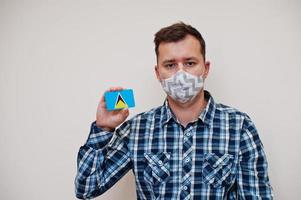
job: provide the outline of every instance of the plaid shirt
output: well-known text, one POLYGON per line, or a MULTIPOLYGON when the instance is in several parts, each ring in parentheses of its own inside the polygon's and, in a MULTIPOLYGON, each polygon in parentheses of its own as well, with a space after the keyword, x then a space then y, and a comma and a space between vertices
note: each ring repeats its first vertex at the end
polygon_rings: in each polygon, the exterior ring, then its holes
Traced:
POLYGON ((197 120, 183 127, 169 108, 167 98, 162 106, 137 115, 124 123, 113 132, 108 132, 97 127, 95 121, 91 124, 91 130, 86 143, 79 150, 77 160, 78 171, 74 182, 76 197, 83 199, 93 198, 100 195, 110 188, 131 169, 135 175, 137 199, 145 200, 162 199, 197 199, 201 200, 238 199, 256 200, 261 199, 273 199, 272 188, 269 182, 267 161, 262 144, 254 124, 247 114, 225 105, 215 103, 209 92, 205 90, 206 107, 200 114, 197 120))

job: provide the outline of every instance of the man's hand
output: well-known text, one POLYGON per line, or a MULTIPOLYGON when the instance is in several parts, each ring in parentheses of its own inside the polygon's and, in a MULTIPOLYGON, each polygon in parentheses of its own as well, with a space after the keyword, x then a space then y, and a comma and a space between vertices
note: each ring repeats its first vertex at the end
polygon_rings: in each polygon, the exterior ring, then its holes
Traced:
MULTIPOLYGON (((106 103, 104 97, 104 95, 102 95, 102 97, 98 105, 96 116, 96 125, 101 128, 107 131, 114 131, 115 128, 122 123, 123 123, 128 116, 129 115, 129 111, 128 109, 109 111, 107 111, 106 107, 106 103)), ((119 91, 124 89, 121 87, 111 87, 108 91, 119 91)))

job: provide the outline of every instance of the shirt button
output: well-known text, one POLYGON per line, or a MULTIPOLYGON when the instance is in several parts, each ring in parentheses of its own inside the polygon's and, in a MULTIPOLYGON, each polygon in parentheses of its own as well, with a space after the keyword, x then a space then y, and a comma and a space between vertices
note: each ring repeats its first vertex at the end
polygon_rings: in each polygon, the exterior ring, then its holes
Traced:
POLYGON ((187 191, 186 190, 189 188, 187 186, 183 186, 183 190, 187 191))
POLYGON ((163 165, 163 162, 160 160, 159 162, 158 160, 159 166, 161 166, 163 165))
POLYGON ((185 162, 188 163, 190 160, 190 158, 186 158, 185 162))
POLYGON ((191 137, 189 136, 191 135, 189 131, 187 134, 186 132, 186 136, 189 137, 191 137))

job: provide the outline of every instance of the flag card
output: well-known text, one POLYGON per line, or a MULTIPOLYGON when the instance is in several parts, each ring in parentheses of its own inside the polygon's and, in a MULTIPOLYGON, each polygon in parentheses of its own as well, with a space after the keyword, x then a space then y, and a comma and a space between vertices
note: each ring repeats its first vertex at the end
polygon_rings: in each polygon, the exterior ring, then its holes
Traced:
POLYGON ((106 105, 107 110, 111 111, 112 110, 124 109, 126 108, 135 107, 135 103, 134 99, 133 90, 131 89, 124 89, 126 90, 114 91, 109 91, 104 94, 106 105))

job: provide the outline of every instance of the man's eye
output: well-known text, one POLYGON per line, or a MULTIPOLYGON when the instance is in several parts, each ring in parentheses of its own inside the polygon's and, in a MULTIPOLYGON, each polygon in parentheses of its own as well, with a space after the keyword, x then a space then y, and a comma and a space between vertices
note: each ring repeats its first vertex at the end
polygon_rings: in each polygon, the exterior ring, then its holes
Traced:
POLYGON ((172 68, 176 66, 176 64, 166 64, 165 67, 168 68, 172 68))
POLYGON ((186 65, 190 67, 195 65, 195 62, 187 62, 186 65))

